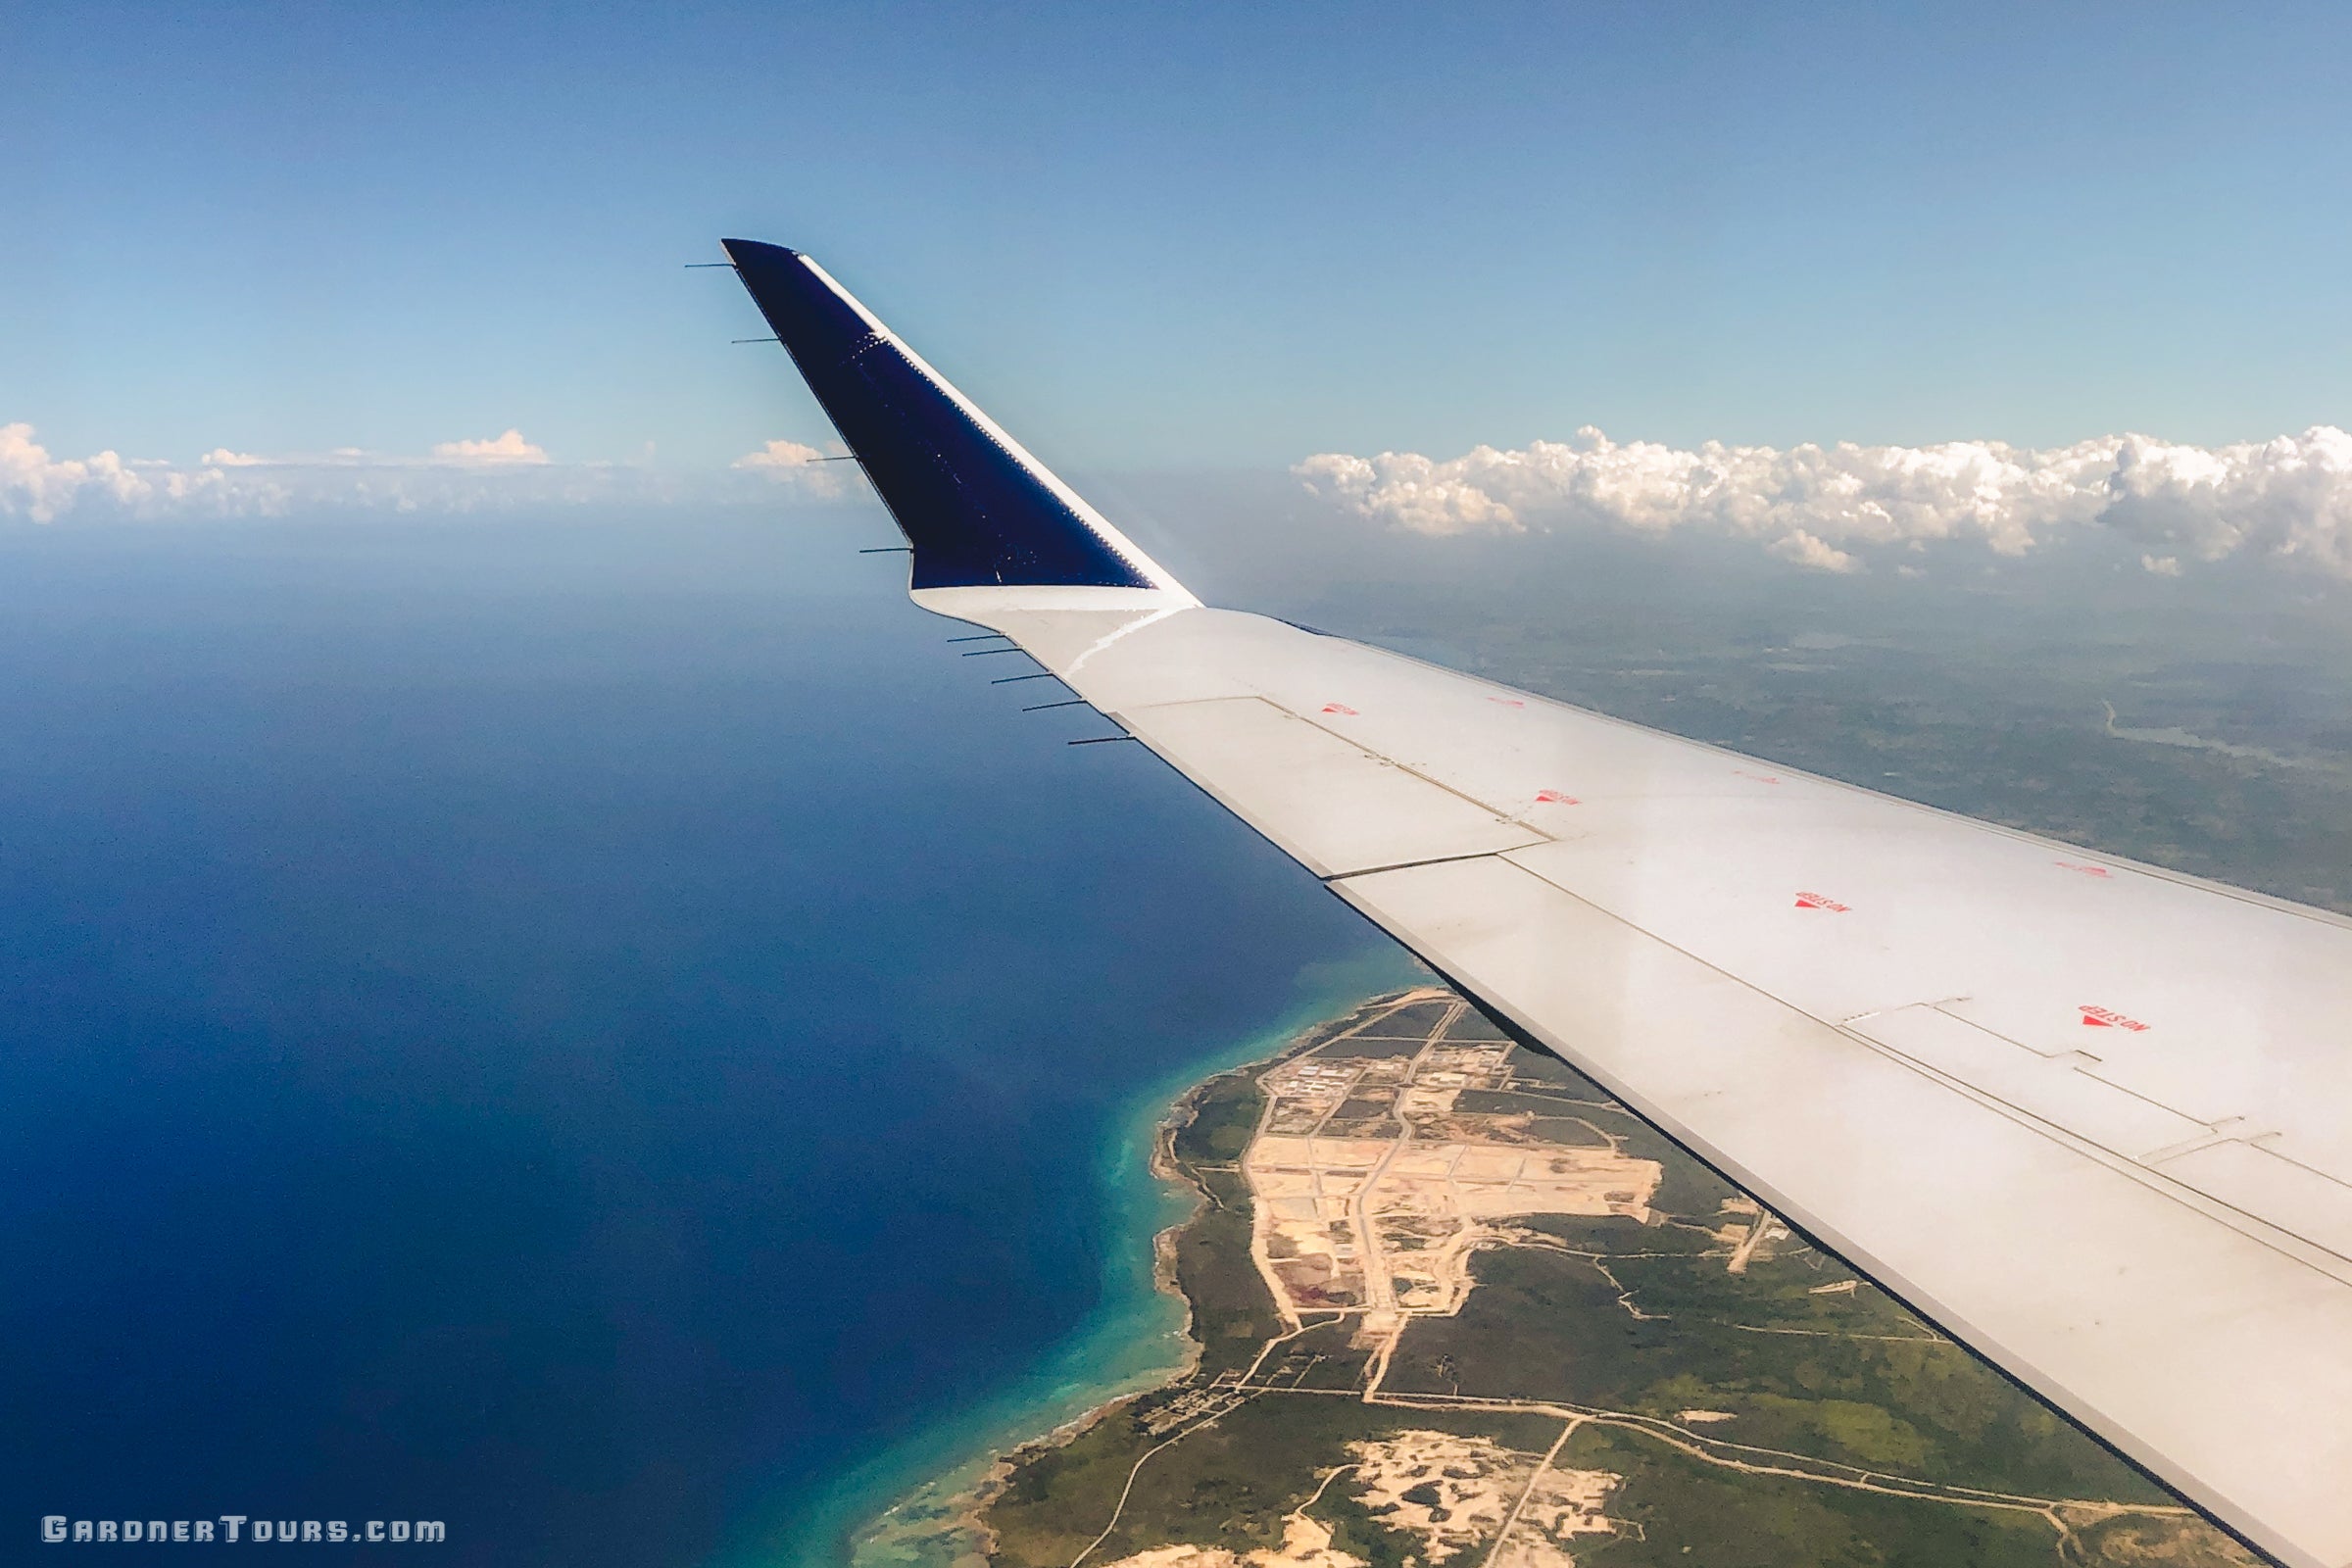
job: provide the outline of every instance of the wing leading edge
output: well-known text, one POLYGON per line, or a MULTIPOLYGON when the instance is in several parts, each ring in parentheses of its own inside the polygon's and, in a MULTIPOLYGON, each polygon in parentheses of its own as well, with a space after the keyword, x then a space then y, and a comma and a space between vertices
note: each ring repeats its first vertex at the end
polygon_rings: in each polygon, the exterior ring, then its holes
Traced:
POLYGON ((2352 1566, 2352 921, 1807 777, 1266 618, 1204 608, 960 396, 804 256, 729 240, 737 270, 914 547, 913 599, 927 608, 1003 633, 1467 992, 2255 1545, 2296 1568, 2352 1566))

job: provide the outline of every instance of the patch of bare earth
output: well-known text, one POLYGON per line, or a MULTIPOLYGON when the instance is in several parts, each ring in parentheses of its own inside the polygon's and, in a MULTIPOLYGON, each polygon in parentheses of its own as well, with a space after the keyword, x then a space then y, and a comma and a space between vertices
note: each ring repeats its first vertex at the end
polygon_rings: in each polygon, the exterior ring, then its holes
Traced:
POLYGON ((1622 1478, 1609 1473, 1541 1467, 1539 1456, 1502 1446, 1490 1439, 1411 1429, 1383 1440, 1349 1445, 1356 1461, 1353 1494, 1386 1527, 1420 1539, 1429 1562, 1444 1562, 1475 1547, 1501 1547, 1492 1561, 1519 1568, 1570 1568, 1569 1543, 1579 1535, 1607 1535, 1615 1528, 1602 1509, 1622 1478))
POLYGON ((1572 1568, 1575 1560, 1570 1550, 1576 1536, 1613 1536, 1616 1526, 1606 1515, 1603 1508, 1623 1479, 1607 1471, 1549 1468, 1537 1477, 1498 1550, 1489 1560, 1490 1568, 1572 1568))
POLYGON ((1240 1555, 1227 1548, 1173 1545, 1152 1548, 1110 1563, 1105 1568, 1369 1568, 1364 1559, 1331 1546, 1331 1529, 1296 1513, 1285 1521, 1285 1542, 1279 1548, 1259 1548, 1240 1555))

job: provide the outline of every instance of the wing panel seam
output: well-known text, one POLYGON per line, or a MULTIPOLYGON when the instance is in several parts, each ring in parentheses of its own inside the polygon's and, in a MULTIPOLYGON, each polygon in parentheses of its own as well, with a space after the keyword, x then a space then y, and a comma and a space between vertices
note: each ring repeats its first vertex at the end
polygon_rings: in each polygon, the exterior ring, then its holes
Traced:
POLYGON ((1590 900, 1511 858, 1519 851, 1503 851, 1460 859, 1491 858, 1507 864, 1617 925, 1682 956, 1759 998, 1818 1024, 2074 1152, 2139 1183, 2148 1190, 2342 1286, 2352 1287, 2352 1259, 2343 1259, 2330 1249, 2277 1224, 2252 1215, 2135 1159, 2125 1157, 2001 1098, 1968 1084, 1831 1019, 1824 1018, 1590 900))
MULTIPOLYGON (((1132 710, 1140 713, 1156 710, 1247 701, 1258 702, 1348 746, 1362 755, 1491 814, 1498 824, 1514 825, 1545 842, 1561 842, 1556 836, 1529 822, 1386 753, 1368 747, 1359 740, 1294 710, 1260 691, 1240 695, 1226 695, 1141 705, 1132 710)), ((1366 874, 1351 871, 1343 875, 1366 874)))

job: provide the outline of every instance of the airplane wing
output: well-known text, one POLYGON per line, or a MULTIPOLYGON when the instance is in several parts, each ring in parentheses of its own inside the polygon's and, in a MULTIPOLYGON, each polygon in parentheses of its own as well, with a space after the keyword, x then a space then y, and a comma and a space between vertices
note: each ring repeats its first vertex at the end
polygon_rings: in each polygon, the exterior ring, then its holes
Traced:
POLYGON ((911 597, 925 609, 1001 633, 1527 1039, 1556 1054, 1762 1201, 2265 1552, 2295 1568, 2352 1565, 2352 923, 2334 915, 1984 824, 1689 742, 1277 620, 1202 607, 802 254, 730 239, 729 258, 912 546, 911 597))

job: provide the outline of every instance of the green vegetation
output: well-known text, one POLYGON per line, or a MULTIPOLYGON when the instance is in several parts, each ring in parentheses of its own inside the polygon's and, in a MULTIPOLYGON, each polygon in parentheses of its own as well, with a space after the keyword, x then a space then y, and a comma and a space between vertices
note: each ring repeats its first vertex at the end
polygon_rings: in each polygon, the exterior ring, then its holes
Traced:
POLYGON ((1232 1072, 1210 1080, 1188 1097, 1189 1117, 1181 1117, 1169 1145, 1174 1165, 1204 1195, 1200 1212, 1175 1239, 1176 1285, 1192 1305, 1194 1337, 1201 1346, 1200 1371, 1209 1375, 1250 1364, 1264 1342, 1286 1327, 1250 1258, 1250 1200, 1236 1162, 1253 1135, 1264 1102, 1251 1072, 1232 1072))
MULTIPOLYGON (((1140 1471, 1134 1465, 1158 1441, 1143 1435, 1143 1421, 1156 1408, 1144 1400, 1114 1412, 1066 1446, 1027 1459, 987 1516, 999 1537, 999 1568, 1063 1568, 1104 1526, 1132 1469, 1136 1482, 1117 1529, 1091 1561, 1107 1562, 1170 1541, 1243 1551, 1281 1544, 1284 1517, 1313 1492, 1325 1474, 1351 1461, 1348 1444, 1411 1428, 1490 1438, 1507 1447, 1540 1454, 1560 1432, 1557 1419, 1509 1413, 1413 1412, 1408 1416, 1350 1398, 1258 1396, 1152 1455, 1140 1471)), ((1333 1544, 1375 1563, 1400 1564, 1419 1545, 1331 1489, 1313 1511, 1318 1522, 1339 1528, 1333 1544)))
POLYGON ((1712 1568, 1788 1568, 1798 1563, 1833 1568, 2005 1568, 2011 1564, 2047 1568, 2054 1558, 2055 1530, 2037 1513, 1956 1506, 1734 1471, 1691 1458, 1662 1444, 1614 1429, 1587 1425, 1572 1436, 1559 1462, 1625 1476, 1609 1511, 1636 1526, 1580 1549, 1579 1562, 1587 1568, 1686 1568, 1694 1561, 1712 1568))
POLYGON ((1115 1409, 1064 1445, 1023 1450, 1005 1487, 986 1511, 987 1525, 996 1534, 998 1548, 991 1561, 1004 1568, 1062 1568, 1084 1550, 1108 1521, 1134 1463, 1154 1442, 1115 1409))
POLYGON ((1233 1163, 1239 1159, 1252 1138, 1263 1104, 1252 1071, 1239 1070, 1210 1079, 1186 1098, 1190 1115, 1181 1118, 1172 1140, 1174 1157, 1188 1166, 1233 1163))
MULTIPOLYGON (((1251 1256, 1252 1200, 1242 1163, 1266 1108, 1262 1066, 1209 1079, 1181 1103, 1163 1152, 1205 1200, 1172 1245, 1175 1282, 1190 1300, 1202 1357, 1193 1375, 1111 1407, 1066 1442, 1024 1449, 983 1513, 997 1568, 1063 1568, 1084 1552, 1094 1568, 1168 1545, 1280 1553, 1291 1518, 1331 1534, 1323 1548, 1380 1568, 1483 1562, 1493 1532, 1448 1556, 1432 1545, 1435 1515, 1398 1512, 1438 1497, 1437 1481, 1379 1494, 1362 1477, 1403 1433, 1443 1433, 1498 1445, 1442 1470, 1488 1487, 1496 1519, 1564 1432, 1554 1470, 1605 1472, 1604 1528, 1554 1541, 1580 1564, 1786 1568, 1817 1564, 1954 1568, 2144 1563, 2244 1565, 2252 1560, 2102 1448, 1842 1266, 1784 1231, 1755 1233, 1768 1217, 1565 1065, 1515 1048, 1446 1115, 1447 1134, 1588 1148, 1606 1142, 1661 1167, 1650 1218, 1523 1215, 1473 1257, 1474 1288, 1453 1316, 1413 1316, 1388 1348, 1357 1313, 1314 1313, 1290 1333, 1251 1256), (2009 1507, 1939 1494, 1948 1487, 2005 1494, 2009 1507)), ((1325 1060, 1405 1055, 1409 1030, 1428 1040, 1451 1011, 1442 1002, 1391 1011, 1325 1060)), ((1361 1008, 1285 1054, 1312 1052, 1368 1014, 1361 1008)), ((1335 1113, 1355 1102, 1336 1088, 1323 1102, 1335 1113)))
MULTIPOLYGON (((1961 1348, 1943 1340, 1865 1282, 1848 1295, 1815 1296, 1812 1288, 1853 1277, 1815 1254, 1762 1261, 1737 1277, 1716 1256, 1612 1257, 1605 1263, 1644 1315, 1638 1319, 1619 1302, 1619 1289, 1590 1260, 1555 1252, 1516 1248, 1488 1253, 1476 1266, 1480 1283, 1456 1317, 1416 1321, 1392 1366, 1387 1387, 1396 1391, 1546 1399, 1671 1418, 1685 1408, 1727 1412, 1738 1418, 1715 1429, 1740 1443, 1906 1475, 2048 1497, 2164 1502, 2159 1490, 1961 1348)), ((1583 1245, 1607 1255, 1644 1250, 1653 1234, 1617 1220, 1589 1225, 1583 1245)))

